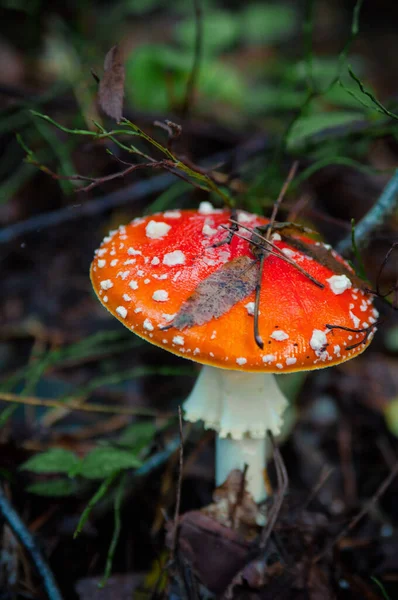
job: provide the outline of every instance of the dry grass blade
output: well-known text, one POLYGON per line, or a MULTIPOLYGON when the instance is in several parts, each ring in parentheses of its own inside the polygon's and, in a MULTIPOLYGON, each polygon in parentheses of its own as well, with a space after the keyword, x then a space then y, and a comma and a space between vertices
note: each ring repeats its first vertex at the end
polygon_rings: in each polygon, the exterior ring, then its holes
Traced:
MULTIPOLYGON (((33 406, 38 406, 52 408, 58 408, 66 410, 74 410, 88 412, 93 412, 109 414, 128 415, 136 415, 159 416, 159 411, 143 407, 133 407, 91 403, 89 404, 83 404, 84 398, 77 400, 67 401, 63 401, 52 399, 46 399, 29 396, 20 396, 16 394, 5 392, 0 392, 0 402, 23 404, 33 406)), ((162 416, 172 416, 172 413, 162 413, 162 416)))
POLYGON ((277 476, 277 492, 274 497, 273 505, 268 520, 261 533, 260 542, 259 546, 261 553, 265 552, 271 534, 279 515, 281 509, 285 494, 288 488, 289 482, 288 475, 282 456, 278 447, 275 442, 273 434, 269 431, 268 432, 273 448, 274 460, 277 476))
POLYGON ((287 177, 283 185, 279 195, 275 203, 274 204, 272 213, 270 219, 269 228, 266 235, 267 240, 269 240, 276 217, 277 213, 285 195, 289 186, 291 182, 294 178, 297 171, 299 165, 299 161, 294 161, 290 169, 287 177))

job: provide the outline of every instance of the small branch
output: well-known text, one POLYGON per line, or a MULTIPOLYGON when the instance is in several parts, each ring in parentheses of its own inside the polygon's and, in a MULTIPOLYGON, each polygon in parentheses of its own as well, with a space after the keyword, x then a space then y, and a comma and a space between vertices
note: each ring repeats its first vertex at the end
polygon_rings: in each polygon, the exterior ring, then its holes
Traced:
POLYGON ((260 538, 259 549, 264 556, 270 536, 277 521, 289 483, 288 475, 282 456, 278 447, 276 444, 272 432, 268 431, 268 435, 272 443, 274 456, 274 461, 277 477, 277 494, 275 494, 272 509, 269 515, 267 524, 263 527, 260 538))
MULTIPOLYGON (((355 228, 355 236, 357 245, 360 247, 366 246, 375 230, 383 224, 389 216, 391 216, 398 206, 398 169, 397 169, 374 205, 366 215, 358 223, 355 228)), ((343 254, 349 252, 351 248, 351 235, 340 241, 336 248, 338 252, 343 254)))
POLYGON ((152 168, 162 168, 169 169, 169 165, 166 164, 167 161, 150 162, 148 163, 131 164, 124 170, 101 177, 95 178, 78 174, 67 176, 56 173, 47 167, 30 158, 29 163, 39 168, 40 170, 49 175, 56 180, 79 181, 86 181, 90 182, 89 185, 82 187, 77 190, 79 192, 87 192, 100 185, 118 178, 122 178, 139 169, 152 168))
MULTIPOLYGON (((128 204, 130 209, 134 203, 136 203, 151 195, 157 194, 164 191, 175 181, 172 173, 165 173, 149 179, 133 183, 123 188, 77 205, 68 206, 58 210, 42 213, 0 229, 0 244, 7 244, 21 236, 34 232, 42 231, 48 228, 54 227, 80 219, 92 217, 121 206, 128 204)), ((210 156, 205 160, 205 164, 216 164, 230 160, 238 152, 244 153, 246 159, 270 147, 268 138, 259 137, 248 143, 243 144, 241 148, 236 148, 232 151, 223 151, 210 156)))
POLYGON ((0 512, 8 525, 21 544, 28 553, 40 576, 45 590, 49 600, 62 600, 61 594, 54 577, 49 567, 35 541, 33 537, 16 512, 9 502, 1 486, 0 487, 0 512))
POLYGON ((83 218, 90 218, 119 206, 128 204, 130 207, 146 197, 163 191, 174 182, 174 177, 170 174, 163 174, 156 177, 138 182, 104 196, 87 201, 81 204, 69 206, 57 210, 39 214, 24 221, 18 222, 3 228, 0 232, 0 244, 8 243, 21 236, 36 231, 40 231, 83 218))
POLYGON ((195 88, 198 80, 203 43, 203 19, 202 8, 199 0, 193 0, 195 20, 195 37, 194 58, 192 67, 187 84, 185 97, 182 109, 182 116, 186 117, 192 109, 194 101, 195 88))
POLYGON ((295 160, 290 169, 287 177, 282 187, 278 197, 274 204, 272 213, 270 218, 269 225, 265 238, 269 240, 272 233, 272 229, 279 209, 281 204, 290 184, 294 178, 297 171, 299 165, 299 161, 295 160))
POLYGON ((398 461, 397 461, 387 477, 386 477, 370 500, 366 503, 362 509, 351 521, 336 537, 331 543, 327 545, 325 549, 314 558, 313 563, 314 564, 318 562, 342 539, 361 521, 363 517, 367 515, 375 504, 382 496, 398 474, 398 461))
MULTIPOLYGON (((109 414, 134 415, 159 416, 159 412, 145 407, 132 407, 101 404, 83 404, 82 400, 76 401, 62 401, 54 399, 45 399, 36 397, 20 396, 16 394, 4 392, 0 392, 0 402, 4 402, 11 403, 52 408, 60 408, 64 410, 74 410, 88 412, 93 412, 109 414)), ((162 416, 171 416, 171 413, 162 413, 162 416)))

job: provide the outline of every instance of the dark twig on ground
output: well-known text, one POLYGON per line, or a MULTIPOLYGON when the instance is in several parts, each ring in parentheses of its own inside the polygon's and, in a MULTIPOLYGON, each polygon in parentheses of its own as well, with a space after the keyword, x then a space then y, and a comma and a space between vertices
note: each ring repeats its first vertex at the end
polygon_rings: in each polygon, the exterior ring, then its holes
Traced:
POLYGON ((84 181, 91 182, 86 186, 82 187, 77 190, 79 192, 87 192, 98 186, 115 179, 122 178, 137 170, 142 169, 161 168, 166 169, 170 168, 166 161, 156 161, 147 163, 131 164, 125 169, 105 176, 95 178, 76 174, 68 176, 58 174, 34 160, 30 160, 30 164, 37 166, 41 170, 52 177, 52 178, 57 180, 78 181, 84 181))
POLYGON ((277 476, 277 492, 275 495, 273 505, 269 515, 267 523, 261 533, 260 542, 259 546, 261 553, 265 553, 269 539, 279 515, 286 492, 288 488, 289 482, 287 471, 281 454, 279 449, 275 442, 272 432, 268 431, 269 436, 273 447, 274 462, 277 476))
MULTIPOLYGON (((369 243, 371 236, 393 213, 396 209, 398 205, 398 169, 397 169, 372 208, 358 223, 355 228, 355 237, 358 247, 364 247, 369 243)), ((337 246, 336 250, 341 254, 348 253, 351 248, 351 235, 341 240, 337 246)))
POLYGON ((137 202, 152 194, 161 192, 173 183, 174 177, 169 173, 138 182, 104 196, 88 201, 57 210, 36 215, 24 221, 16 223, 4 228, 0 233, 0 244, 8 243, 21 236, 35 231, 39 232, 46 228, 55 227, 59 225, 83 218, 97 215, 117 207, 128 204, 132 205, 137 202))
POLYGON ((188 79, 185 97, 182 109, 182 116, 185 117, 191 112, 194 102, 195 88, 197 84, 199 73, 203 42, 203 15, 200 0, 193 0, 195 20, 195 37, 194 56, 192 68, 188 79))
POLYGON ((398 462, 397 460, 394 466, 388 475, 381 484, 375 493, 360 511, 342 531, 327 545, 325 549, 314 558, 313 562, 314 564, 318 562, 332 550, 334 546, 350 532, 371 510, 385 492, 394 479, 398 474, 398 462))
POLYGON ((335 471, 334 467, 325 467, 321 471, 320 476, 318 481, 303 504, 301 508, 302 511, 306 510, 311 503, 317 496, 319 492, 325 484, 331 475, 335 471))
POLYGON ((62 597, 52 573, 33 537, 22 521, 17 513, 8 500, 1 486, 0 487, 0 512, 5 521, 29 555, 40 576, 47 595, 50 600, 62 600, 62 597))

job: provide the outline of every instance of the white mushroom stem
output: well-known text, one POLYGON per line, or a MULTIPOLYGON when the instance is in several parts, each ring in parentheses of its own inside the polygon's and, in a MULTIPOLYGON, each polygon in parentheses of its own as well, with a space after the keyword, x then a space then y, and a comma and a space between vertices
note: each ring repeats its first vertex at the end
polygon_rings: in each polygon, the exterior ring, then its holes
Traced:
POLYGON ((233 371, 204 366, 190 395, 184 405, 185 419, 193 422, 203 420, 205 428, 218 430, 218 438, 216 446, 216 484, 221 484, 227 477, 230 471, 235 468, 243 469, 244 463, 248 465, 247 479, 249 491, 257 502, 263 500, 266 495, 264 476, 266 465, 266 433, 268 429, 276 436, 280 434, 284 411, 287 405, 287 400, 280 390, 272 374, 233 371))

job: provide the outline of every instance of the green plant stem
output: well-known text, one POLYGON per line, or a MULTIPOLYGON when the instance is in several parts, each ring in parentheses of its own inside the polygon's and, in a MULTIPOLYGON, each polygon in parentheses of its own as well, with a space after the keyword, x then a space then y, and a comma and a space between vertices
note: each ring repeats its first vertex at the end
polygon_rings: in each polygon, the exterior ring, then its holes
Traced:
POLYGON ((81 516, 73 536, 75 540, 81 532, 84 526, 88 519, 93 508, 106 493, 118 475, 119 475, 120 471, 116 471, 116 472, 106 478, 101 484, 96 493, 92 497, 88 503, 81 516))
POLYGON ((121 530, 121 509, 122 501, 126 484, 126 474, 123 474, 119 482, 116 492, 114 502, 114 529, 107 557, 104 575, 99 585, 100 588, 103 588, 110 576, 114 557, 121 530))

